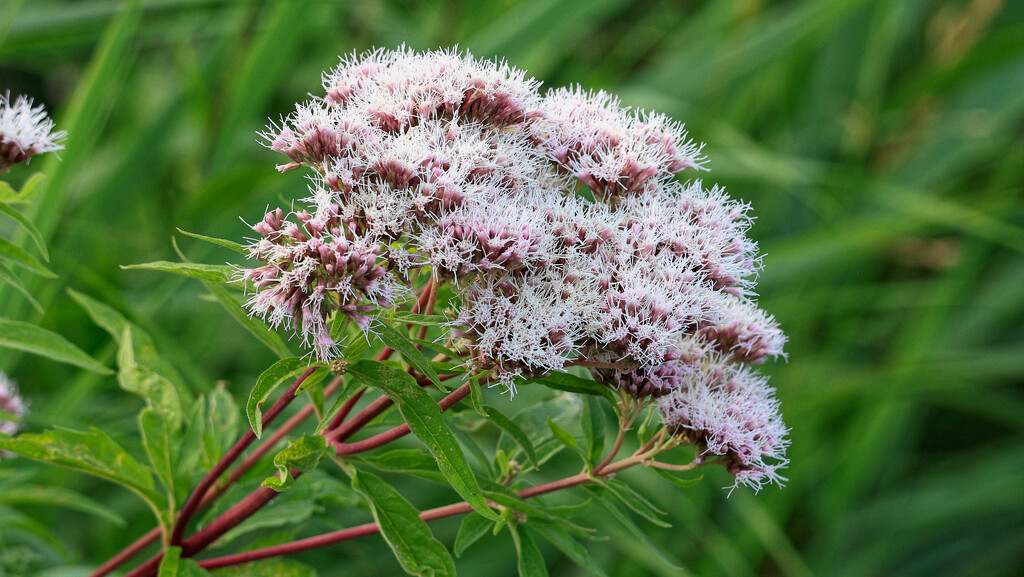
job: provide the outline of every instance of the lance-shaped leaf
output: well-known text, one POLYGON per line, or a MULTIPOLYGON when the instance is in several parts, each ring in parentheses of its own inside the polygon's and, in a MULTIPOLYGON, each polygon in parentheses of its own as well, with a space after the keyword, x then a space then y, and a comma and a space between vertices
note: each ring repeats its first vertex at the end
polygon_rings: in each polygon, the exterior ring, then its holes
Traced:
POLYGON ((120 345, 126 328, 130 326, 135 361, 140 365, 144 366, 173 383, 183 401, 191 401, 191 394, 177 369, 157 352, 155 343, 146 331, 128 321, 120 312, 105 304, 84 294, 68 288, 67 292, 86 312, 95 324, 106 331, 120 345))
POLYGON ((49 259, 47 248, 41 232, 37 229, 33 223, 20 213, 5 203, 0 202, 0 214, 4 214, 17 222, 27 231, 46 261, 50 260, 49 259))
POLYGON ((491 421, 522 447, 531 463, 535 468, 539 467, 537 455, 534 447, 528 436, 518 425, 495 408, 491 406, 486 406, 487 414, 491 421))
POLYGON ((39 302, 35 299, 21 279, 3 262, 0 262, 0 281, 11 285, 26 298, 36 311, 41 314, 45 311, 39 302))
POLYGON ((368 503, 384 538, 395 554, 403 569, 409 574, 434 577, 455 575, 454 561, 447 550, 432 534, 426 523, 419 516, 419 511, 392 487, 375 475, 365 472, 354 472, 352 478, 352 486, 368 503))
POLYGON ((447 391, 440 381, 437 374, 423 354, 408 338, 392 328, 392 327, 379 323, 371 328, 387 346, 401 354, 403 359, 432 381, 431 382, 440 389, 447 391))
POLYGON ((113 372, 58 334, 29 323, 4 319, 0 319, 0 347, 6 347, 20 350, 49 358, 56 361, 73 365, 101 374, 112 374, 113 372))
POLYGON ((408 312, 398 311, 392 317, 393 323, 398 323, 413 324, 421 326, 441 326, 448 323, 449 319, 443 315, 433 314, 428 315, 408 312))
POLYGON ((581 544, 566 531, 556 526, 541 524, 532 524, 533 529, 563 552, 566 556, 588 572, 597 577, 607 577, 603 570, 595 563, 586 548, 581 544))
POLYGON ((187 231, 177 227, 178 232, 187 236, 213 244, 227 248, 244 255, 248 254, 248 251, 239 243, 232 241, 198 234, 187 231))
POLYGON ((626 528, 629 533, 639 541, 648 545, 652 551, 660 557, 665 562, 674 567, 681 568, 676 560, 672 559, 656 545, 637 524, 610 499, 605 497, 604 493, 598 490, 594 487, 586 487, 585 485, 584 489, 591 493, 600 504, 616 519, 626 528))
POLYGON ((219 386, 208 394, 206 412, 207 424, 205 428, 204 443, 206 453, 211 464, 217 462, 236 440, 238 436, 240 410, 229 390, 225 387, 219 386))
POLYGON ((124 265, 120 268, 128 270, 137 269, 161 271, 217 283, 226 284, 230 281, 234 270, 228 265, 214 265, 195 263, 187 263, 164 261, 154 261, 154 262, 129 265, 124 265))
POLYGON ((488 520, 472 512, 464 518, 462 522, 454 543, 454 552, 456 556, 460 557, 465 550, 493 528, 494 522, 488 520))
POLYGON ((222 285, 216 282, 204 281, 204 285, 209 291, 217 302, 244 328, 259 340, 280 358, 285 358, 293 356, 290 349, 280 336, 267 325, 258 319, 251 317, 245 310, 237 299, 222 285))
POLYGON ((70 468, 117 483, 135 492, 151 506, 158 517, 162 517, 163 497, 155 489, 150 471, 135 460, 120 446, 104 433, 94 427, 89 433, 60 428, 55 428, 40 434, 24 433, 15 438, 0 434, 0 449, 12 452, 28 458, 70 468))
POLYGON ((125 520, 108 507, 84 495, 65 488, 53 487, 40 485, 27 487, 15 487, 5 486, 0 495, 0 503, 15 504, 32 504, 50 506, 58 506, 83 512, 105 520, 120 527, 127 525, 125 520))
POLYGON ((252 429, 258 438, 262 436, 262 412, 261 407, 276 388, 286 381, 294 381, 311 366, 309 361, 295 357, 291 357, 279 360, 261 374, 250 394, 246 408, 246 412, 252 429))
POLYGON ((703 474, 693 479, 683 479, 678 477, 666 470, 654 467, 650 467, 650 468, 673 484, 682 488, 690 488, 697 485, 702 480, 704 476, 703 474))
POLYGON ((661 519, 668 514, 657 507, 627 484, 615 479, 604 480, 604 487, 592 487, 593 491, 612 497, 639 515, 656 525, 667 528, 672 525, 661 519))
POLYGON ((518 572, 521 577, 547 577, 548 573, 543 556, 525 526, 514 524, 510 526, 513 539, 516 547, 518 558, 518 572))
POLYGON ((268 478, 261 485, 281 492, 291 487, 294 479, 291 473, 292 469, 305 473, 312 471, 327 454, 326 441, 322 435, 304 435, 298 439, 289 442, 288 446, 276 455, 273 461, 278 470, 278 476, 268 478))
POLYGON ((547 421, 548 426, 555 438, 565 446, 572 449, 583 458, 584 462, 588 461, 586 453, 580 448, 576 439, 574 436, 557 424, 548 416, 547 421))
POLYGON ((351 457, 347 458, 370 467, 378 471, 400 474, 415 477, 448 486, 448 479, 439 472, 436 460, 430 455, 418 449, 396 449, 380 455, 351 457))
POLYGON ((118 353, 118 381, 123 389, 141 396, 166 422, 173 432, 179 430, 184 418, 181 399, 174 384, 156 372, 136 362, 134 354, 133 335, 131 325, 125 325, 118 353))
POLYGON ((601 458, 604 446, 604 436, 605 432, 604 417, 600 404, 597 398, 593 396, 583 396, 583 408, 581 412, 581 427, 587 444, 585 461, 594 466, 601 458))
POLYGON ((600 384, 592 380, 583 378, 569 373, 556 372, 546 377, 537 379, 531 379, 529 382, 542 384, 554 389, 580 394, 600 396, 607 398, 612 404, 617 404, 617 400, 614 393, 607 387, 600 384))
POLYGON ((441 408, 416 382, 409 374, 399 368, 382 363, 363 360, 350 367, 349 371, 363 382, 380 390, 393 401, 410 427, 411 432, 425 444, 437 461, 440 470, 448 479, 454 489, 478 512, 485 517, 496 521, 500 518, 488 507, 481 493, 476 479, 461 448, 443 418, 441 408))
POLYGON ((485 494, 490 500, 506 508, 524 513, 531 519, 542 520, 552 523, 580 536, 589 537, 592 530, 572 522, 563 515, 550 512, 540 502, 523 499, 507 487, 488 480, 485 484, 487 490, 485 494))
POLYGON ((41 264, 37 259, 21 248, 0 236, 0 261, 6 261, 20 266, 37 275, 47 278, 57 278, 57 275, 41 264))
POLYGON ((166 552, 160 563, 157 577, 208 577, 210 574, 199 566, 194 560, 181 557, 182 550, 181 547, 170 547, 166 552))
POLYGON ((142 436, 143 446, 159 480, 166 489, 166 493, 170 507, 169 514, 173 517, 175 508, 174 499, 176 492, 176 483, 175 466, 177 461, 171 437, 170 426, 166 419, 148 406, 139 414, 139 426, 142 436))

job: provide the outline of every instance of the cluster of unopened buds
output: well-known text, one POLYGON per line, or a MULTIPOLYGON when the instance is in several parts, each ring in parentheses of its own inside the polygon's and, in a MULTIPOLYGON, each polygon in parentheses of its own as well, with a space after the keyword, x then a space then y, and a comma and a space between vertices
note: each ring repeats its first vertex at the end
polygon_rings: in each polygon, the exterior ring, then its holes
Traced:
POLYGON ((12 101, 9 93, 2 93, 0 97, 0 174, 7 172, 13 165, 28 161, 37 154, 61 150, 63 146, 59 143, 67 136, 64 131, 53 131, 54 122, 47 116, 43 106, 34 106, 32 99, 21 95, 12 101))
POLYGON ((749 205, 730 199, 720 187, 676 180, 680 171, 706 169, 701 146, 688 139, 682 125, 664 116, 627 109, 611 94, 572 88, 539 92, 539 83, 502 62, 484 61, 453 51, 417 53, 403 48, 351 56, 323 76, 324 96, 302 104, 263 135, 271 149, 288 157, 279 170, 310 169, 311 184, 303 208, 290 212, 272 209, 252 229, 259 235, 248 247, 250 257, 265 264, 240 272, 250 288, 249 311, 273 324, 294 329, 318 360, 329 361, 339 354, 330 326, 341 314, 368 331, 375 312, 403 303, 412 291, 407 280, 422 272, 455 291, 449 333, 466 344, 468 365, 513 389, 517 381, 579 366, 589 367, 598 382, 626 391, 635 399, 657 402, 667 429, 698 447, 701 458, 723 461, 739 482, 755 486, 783 480, 776 471, 785 464, 786 434, 771 387, 748 366, 781 355, 785 338, 773 318, 756 307, 752 291, 760 265, 756 245, 749 237, 749 205))

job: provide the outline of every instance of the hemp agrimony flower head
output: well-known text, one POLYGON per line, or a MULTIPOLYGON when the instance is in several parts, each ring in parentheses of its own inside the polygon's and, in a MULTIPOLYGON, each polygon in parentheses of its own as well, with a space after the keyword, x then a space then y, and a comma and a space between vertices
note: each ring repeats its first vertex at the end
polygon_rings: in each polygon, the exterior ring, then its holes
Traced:
POLYGON ((287 157, 278 170, 309 169, 309 192, 295 210, 272 209, 252 229, 260 236, 248 246, 249 256, 265 264, 239 272, 252 289, 247 305, 253 315, 294 330, 319 361, 338 355, 330 324, 341 315, 368 331, 376 311, 401 304, 411 292, 408 279, 423 271, 453 290, 451 337, 463 339, 469 366, 514 389, 519 378, 543 376, 575 365, 590 366, 596 379, 646 403, 658 398, 663 420, 673 433, 724 459, 739 482, 757 486, 782 479, 774 472, 784 461, 785 431, 766 380, 743 366, 781 355, 785 337, 773 319, 750 301, 760 265, 756 244, 748 236, 750 205, 731 199, 718 185, 706 188, 699 179, 680 184, 675 175, 688 169, 707 170, 701 144, 689 140, 682 125, 662 115, 624 108, 614 95, 575 88, 539 92, 539 83, 501 61, 481 60, 450 50, 419 53, 403 48, 344 57, 339 66, 323 75, 323 96, 301 104, 262 134, 269 148, 287 157), (576 192, 586 187, 594 200, 576 192))
MULTIPOLYGON (((16 384, 4 374, 0 372, 0 433, 12 436, 16 434, 21 428, 20 420, 26 412, 26 405, 18 392, 16 384)), ((10 454, 0 450, 0 456, 9 458, 10 454)))
POLYGON ((43 106, 33 106, 33 100, 25 96, 19 96, 12 103, 9 92, 0 94, 0 174, 7 172, 15 164, 29 161, 32 156, 43 153, 60 150, 64 148, 59 142, 67 136, 65 131, 53 132, 54 122, 47 115, 43 106))
POLYGON ((719 355, 712 355, 691 366, 693 372, 684 379, 683 384, 658 401, 664 424, 677 434, 687 437, 697 446, 702 458, 722 458, 725 466, 735 477, 736 485, 747 484, 759 490, 765 483, 785 481, 777 471, 786 465, 785 450, 789 443, 785 436, 788 431, 781 419, 773 390, 767 383, 767 378, 759 375, 748 368, 729 363, 719 355))

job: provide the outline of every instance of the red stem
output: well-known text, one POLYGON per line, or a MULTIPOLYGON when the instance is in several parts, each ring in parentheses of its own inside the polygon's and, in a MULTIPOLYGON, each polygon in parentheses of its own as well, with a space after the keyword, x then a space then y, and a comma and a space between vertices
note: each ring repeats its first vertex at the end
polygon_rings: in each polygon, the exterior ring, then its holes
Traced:
MULTIPOLYGON (((215 485, 208 490, 199 505, 198 510, 202 510, 218 498, 235 482, 250 469, 270 450, 277 444, 283 436, 295 428, 305 419, 315 411, 313 405, 307 405, 282 425, 274 435, 259 445, 255 451, 242 463, 232 471, 226 483, 215 485)), ((137 540, 91 573, 88 577, 103 577, 135 556, 149 545, 158 540, 161 534, 161 530, 158 526, 137 540)), ((336 377, 325 389, 325 397, 329 397, 343 382, 342 377, 336 377)))
MULTIPOLYGON (((207 570, 250 562, 271 557, 301 552, 373 534, 379 532, 379 526, 373 522, 363 525, 271 547, 200 561, 199 565, 207 570)), ((523 490, 517 493, 520 498, 528 498, 571 487, 590 481, 592 477, 585 473, 581 473, 574 476, 523 490)), ((471 506, 466 503, 458 503, 425 511, 420 514, 420 518, 427 522, 471 512, 471 506)))
MULTIPOLYGON (((352 443, 342 443, 338 442, 332 443, 339 456, 356 454, 370 450, 391 442, 410 433, 410 427, 406 422, 389 430, 364 440, 352 443)), ((472 383, 467 382, 449 394, 438 403, 442 410, 446 410, 470 394, 472 383)))
POLYGON ((159 527, 157 527, 138 539, 119 553, 102 565, 89 575, 89 577, 103 577, 142 551, 151 544, 159 540, 163 530, 159 527))
POLYGON ((358 392, 348 401, 346 403, 335 417, 327 428, 328 431, 335 429, 343 423, 357 403, 366 391, 365 388, 358 392))
MULTIPOLYGON (((281 426, 273 435, 263 442, 237 467, 230 474, 227 482, 211 487, 200 504, 200 508, 207 506, 218 498, 256 464, 286 436, 314 412, 315 408, 313 404, 308 404, 300 410, 281 426)), ((324 395, 327 399, 339 388, 343 381, 343 377, 339 376, 333 379, 324 390, 324 395)))
MULTIPOLYGON (((175 523, 170 540, 170 545, 175 546, 180 544, 188 523, 209 490, 232 463, 234 463, 256 438, 252 430, 248 430, 209 472, 201 481, 182 508, 175 523)), ((267 427, 288 405, 295 397, 296 391, 307 378, 320 367, 310 367, 294 382, 285 394, 281 396, 267 412, 263 415, 262 422, 263 427, 267 427)))

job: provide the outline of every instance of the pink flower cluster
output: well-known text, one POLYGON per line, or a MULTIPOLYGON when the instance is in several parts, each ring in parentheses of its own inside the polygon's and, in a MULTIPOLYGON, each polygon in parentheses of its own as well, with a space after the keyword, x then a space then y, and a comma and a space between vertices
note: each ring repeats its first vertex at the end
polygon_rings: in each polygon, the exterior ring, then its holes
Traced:
POLYGON ((786 479, 777 472, 788 463, 784 453, 790 441, 786 438, 787 431, 779 413, 779 404, 766 378, 757 374, 748 368, 725 361, 721 356, 712 355, 693 365, 683 385, 662 398, 659 402, 664 424, 677 434, 685 436, 704 450, 700 459, 717 456, 722 458, 726 467, 735 477, 736 485, 747 484, 759 490, 764 484, 773 482, 781 484, 786 479))
POLYGON ((13 165, 27 161, 34 155, 64 149, 59 142, 66 137, 66 132, 62 131, 53 132, 54 123, 47 115, 42 106, 34 106, 31 98, 20 96, 12 103, 9 93, 0 94, 0 174, 7 172, 13 165))
MULTIPOLYGON (((21 426, 19 422, 10 418, 19 419, 23 417, 26 411, 26 405, 18 393, 16 384, 4 374, 0 372, 0 434, 13 436, 19 431, 21 426)), ((0 457, 11 457, 10 453, 0 451, 0 457)))
POLYGON ((304 208, 287 214, 276 208, 252 229, 260 235, 249 247, 250 256, 265 263, 241 274, 256 289, 247 303, 252 314, 294 329, 320 360, 330 359, 337 351, 328 325, 339 314, 367 329, 373 311, 396 304, 409 292, 403 281, 409 271, 422 270, 451 285, 459 300, 451 333, 465 339, 473 367, 489 371, 512 389, 518 378, 543 375, 576 364, 598 365, 594 376, 639 398, 660 397, 664 421, 714 454, 729 454, 738 479, 757 486, 761 480, 777 478, 763 459, 780 457, 784 442, 768 445, 729 440, 737 426, 717 429, 684 411, 693 402, 701 402, 699 415, 718 415, 708 407, 745 388, 716 382, 711 374, 758 383, 744 402, 773 417, 755 423, 781 423, 761 381, 734 367, 781 355, 785 338, 775 322, 750 300, 759 263, 756 244, 746 235, 752 223, 748 206, 697 180, 682 184, 674 177, 685 169, 705 169, 701 146, 687 139, 683 126, 661 115, 625 109, 613 95, 574 88, 539 93, 539 83, 502 62, 483 61, 452 51, 418 53, 403 48, 348 57, 323 76, 324 96, 302 104, 263 134, 270 148, 288 158, 278 169, 309 168, 311 181, 304 208), (594 200, 576 192, 586 186, 594 200))

